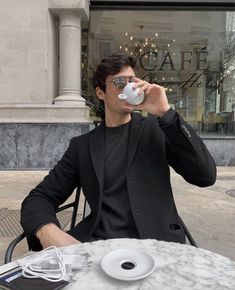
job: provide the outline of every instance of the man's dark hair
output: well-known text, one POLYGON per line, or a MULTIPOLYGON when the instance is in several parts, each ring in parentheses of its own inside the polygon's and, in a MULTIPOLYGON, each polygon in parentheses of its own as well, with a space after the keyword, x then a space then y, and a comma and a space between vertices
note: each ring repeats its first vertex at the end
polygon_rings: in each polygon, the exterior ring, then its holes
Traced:
POLYGON ((105 93, 106 89, 105 81, 108 75, 114 75, 120 72, 124 67, 129 66, 133 68, 135 67, 136 63, 136 59, 134 56, 130 56, 123 54, 113 54, 103 59, 97 67, 97 68, 93 76, 93 84, 94 90, 96 87, 100 87, 105 93))

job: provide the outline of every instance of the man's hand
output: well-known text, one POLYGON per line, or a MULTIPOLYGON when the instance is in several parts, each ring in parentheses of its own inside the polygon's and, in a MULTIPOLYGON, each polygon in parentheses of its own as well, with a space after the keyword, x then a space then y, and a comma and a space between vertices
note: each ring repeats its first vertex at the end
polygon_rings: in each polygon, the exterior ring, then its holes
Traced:
POLYGON ((50 223, 41 227, 36 233, 36 237, 39 239, 43 249, 52 246, 60 247, 67 246, 80 243, 80 242, 70 235, 61 230, 57 225, 50 223))
POLYGON ((136 83, 134 87, 132 88, 140 88, 139 95, 143 92, 145 93, 145 101, 141 104, 133 107, 136 109, 145 111, 151 114, 156 115, 160 117, 162 117, 170 108, 167 97, 165 92, 165 88, 159 85, 155 84, 151 84, 146 81, 141 80, 135 77, 134 80, 136 83))

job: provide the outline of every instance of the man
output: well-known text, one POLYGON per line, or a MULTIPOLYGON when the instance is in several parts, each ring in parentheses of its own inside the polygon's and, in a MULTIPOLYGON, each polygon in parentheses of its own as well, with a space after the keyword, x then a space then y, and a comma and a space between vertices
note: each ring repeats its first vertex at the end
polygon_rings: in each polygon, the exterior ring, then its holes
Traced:
POLYGON ((148 238, 185 243, 185 235, 180 223, 173 197, 170 181, 169 165, 187 181, 198 186, 204 187, 214 184, 216 177, 216 167, 212 158, 201 140, 192 129, 169 105, 164 88, 156 84, 151 84, 136 77, 134 72, 135 60, 131 57, 116 54, 106 58, 99 64, 93 78, 93 84, 97 97, 104 102, 105 112, 105 121, 93 131, 72 139, 68 149, 62 158, 39 185, 26 198, 22 205, 22 215, 21 222, 27 237, 30 249, 37 250, 50 246, 64 246, 76 243, 100 239, 129 237, 136 238, 148 238), (92 212, 72 230, 67 233, 60 229, 58 221, 55 216, 56 208, 65 201, 77 186, 81 187, 90 206, 92 212), (125 101, 119 100, 118 96, 129 81, 135 82, 135 88, 140 88, 140 93, 145 92, 145 101, 137 106, 130 105, 125 101), (152 116, 144 117, 138 113, 133 113, 134 109, 147 111, 152 116))

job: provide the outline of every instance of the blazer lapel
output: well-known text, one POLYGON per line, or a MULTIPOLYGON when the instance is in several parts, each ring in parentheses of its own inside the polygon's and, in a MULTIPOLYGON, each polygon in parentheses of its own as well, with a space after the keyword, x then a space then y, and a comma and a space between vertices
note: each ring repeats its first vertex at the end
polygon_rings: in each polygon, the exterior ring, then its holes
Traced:
POLYGON ((127 167, 128 169, 133 159, 136 152, 139 141, 143 131, 144 125, 145 121, 144 123, 145 118, 139 113, 134 113, 132 116, 132 120, 131 120, 129 136, 128 149, 128 160, 127 167))
POLYGON ((101 123, 96 129, 90 136, 90 148, 91 156, 94 167, 99 184, 100 190, 101 193, 103 191, 104 173, 104 123, 101 123))

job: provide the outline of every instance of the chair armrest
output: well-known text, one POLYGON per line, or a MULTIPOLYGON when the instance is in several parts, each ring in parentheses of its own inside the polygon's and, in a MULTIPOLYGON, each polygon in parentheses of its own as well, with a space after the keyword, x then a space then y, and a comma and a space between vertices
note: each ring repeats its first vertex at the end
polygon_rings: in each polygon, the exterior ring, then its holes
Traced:
POLYGON ((4 260, 4 264, 11 262, 12 258, 13 251, 17 244, 26 237, 25 233, 23 233, 21 234, 14 239, 9 245, 6 251, 4 260))

